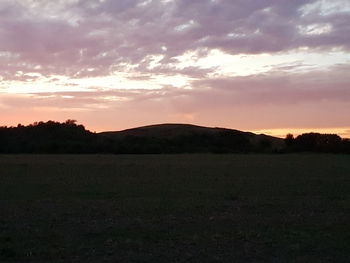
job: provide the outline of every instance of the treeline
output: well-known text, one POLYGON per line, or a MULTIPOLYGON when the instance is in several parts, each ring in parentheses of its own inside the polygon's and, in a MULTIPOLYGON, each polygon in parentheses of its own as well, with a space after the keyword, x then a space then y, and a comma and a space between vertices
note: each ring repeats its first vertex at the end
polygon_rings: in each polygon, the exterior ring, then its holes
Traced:
POLYGON ((233 130, 217 128, 208 128, 190 125, 159 125, 151 128, 138 128, 120 132, 102 133, 93 133, 85 129, 84 125, 78 125, 75 120, 68 120, 62 123, 53 121, 33 123, 27 126, 19 125, 15 127, 0 127, 0 153, 112 153, 116 154, 175 153, 268 153, 303 152, 346 153, 350 153, 350 140, 341 138, 334 134, 327 134, 311 133, 300 135, 295 138, 290 134, 284 139, 233 130))
POLYGON ((310 152, 331 153, 350 153, 350 139, 343 139, 339 136, 335 134, 306 133, 301 135, 300 135, 295 138, 292 134, 288 134, 285 139, 286 151, 289 152, 310 152))
POLYGON ((67 120, 66 122, 62 123, 53 121, 43 122, 39 122, 26 126, 20 124, 16 127, 0 127, 0 152, 3 153, 89 153, 96 152, 97 148, 97 136, 89 131, 82 125, 77 125, 75 120, 67 120))
MULTIPOLYGON (((84 125, 78 125, 75 120, 68 120, 62 123, 53 121, 43 122, 37 122, 27 126, 19 125, 15 127, 0 127, 0 153, 103 153, 126 154, 143 154, 174 153, 236 153, 266 151, 270 144, 264 141, 257 146, 253 147, 249 139, 245 133, 237 131, 232 131, 223 129, 214 133, 207 127, 199 132, 195 131, 185 134, 180 133, 174 136, 158 136, 158 134, 136 135, 123 132, 103 133, 93 133, 85 129, 84 125)), ((180 129, 186 129, 185 125, 180 127, 180 129)))

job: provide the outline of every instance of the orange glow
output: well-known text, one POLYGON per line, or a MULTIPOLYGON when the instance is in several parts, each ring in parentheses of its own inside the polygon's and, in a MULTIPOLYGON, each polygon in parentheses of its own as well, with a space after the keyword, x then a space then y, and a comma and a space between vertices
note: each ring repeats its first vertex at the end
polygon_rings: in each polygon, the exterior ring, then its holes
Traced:
POLYGON ((273 136, 283 138, 288 134, 293 134, 295 137, 304 133, 316 132, 324 134, 337 134, 343 138, 350 138, 350 127, 345 127, 343 128, 295 128, 275 129, 271 129, 253 130, 252 132, 259 134, 262 133, 264 134, 273 136))

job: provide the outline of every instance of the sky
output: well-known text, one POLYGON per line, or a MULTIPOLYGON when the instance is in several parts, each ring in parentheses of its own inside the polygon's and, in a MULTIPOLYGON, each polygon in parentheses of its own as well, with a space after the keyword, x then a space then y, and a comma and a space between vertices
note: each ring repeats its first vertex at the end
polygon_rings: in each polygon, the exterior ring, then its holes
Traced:
POLYGON ((350 137, 350 0, 117 0, 0 0, 0 126, 11 126, 49 120, 62 121, 73 118, 93 131, 119 130, 145 125, 161 123, 188 123, 212 127, 224 127, 269 134, 283 137, 288 133, 298 134, 310 131, 337 133, 343 137, 350 137))

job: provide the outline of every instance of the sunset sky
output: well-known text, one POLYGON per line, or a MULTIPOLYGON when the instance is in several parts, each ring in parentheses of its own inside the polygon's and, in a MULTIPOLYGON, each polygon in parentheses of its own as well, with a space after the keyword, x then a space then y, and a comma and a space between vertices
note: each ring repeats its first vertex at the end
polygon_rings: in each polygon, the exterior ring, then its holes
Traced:
POLYGON ((289 132, 296 134, 309 131, 337 133, 343 137, 350 137, 350 0, 144 0, 0 0, 0 126, 32 123, 38 121, 75 119, 93 131, 118 130, 156 123, 189 123, 213 127, 224 127, 282 136, 289 132))

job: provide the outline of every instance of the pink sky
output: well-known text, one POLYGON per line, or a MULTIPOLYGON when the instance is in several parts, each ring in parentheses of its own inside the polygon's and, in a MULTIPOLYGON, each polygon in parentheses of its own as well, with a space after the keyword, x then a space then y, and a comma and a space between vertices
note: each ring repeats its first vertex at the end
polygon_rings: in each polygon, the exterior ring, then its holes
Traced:
POLYGON ((165 0, 154 1, 150 0, 62 0, 58 1, 40 0, 1 0, 0 8, 0 125, 28 124, 36 121, 76 119, 92 131, 119 130, 144 125, 160 123, 189 123, 213 127, 217 126, 268 133, 281 136, 289 131, 296 133, 308 131, 335 132, 345 137, 350 137, 350 2, 346 0, 230 0, 165 0))

